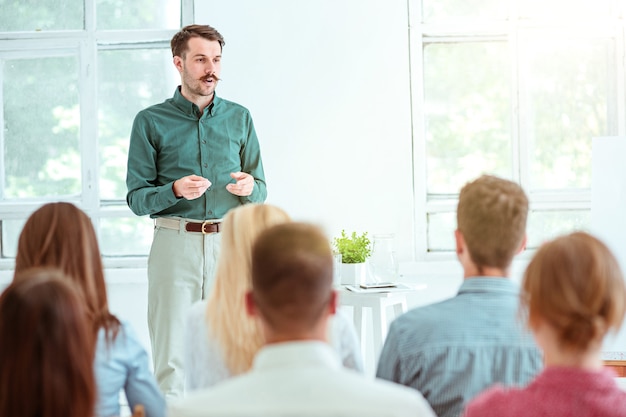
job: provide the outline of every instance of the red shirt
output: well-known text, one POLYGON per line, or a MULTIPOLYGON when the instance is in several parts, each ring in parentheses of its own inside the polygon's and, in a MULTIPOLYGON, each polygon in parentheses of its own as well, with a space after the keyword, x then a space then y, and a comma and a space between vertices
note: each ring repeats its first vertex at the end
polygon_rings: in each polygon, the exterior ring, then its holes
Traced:
POLYGON ((481 393, 470 402, 466 408, 464 417, 510 417, 514 416, 535 417, 626 417, 626 392, 621 390, 614 379, 615 375, 611 370, 593 371, 588 371, 576 368, 556 367, 548 367, 525 388, 504 388, 500 386, 495 386, 481 393))

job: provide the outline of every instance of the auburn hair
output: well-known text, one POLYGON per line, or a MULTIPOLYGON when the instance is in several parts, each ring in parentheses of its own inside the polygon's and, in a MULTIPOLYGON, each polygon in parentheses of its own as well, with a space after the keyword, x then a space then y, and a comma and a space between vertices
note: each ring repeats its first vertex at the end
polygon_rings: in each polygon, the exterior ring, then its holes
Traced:
POLYGON ((522 311, 527 317, 529 327, 533 328, 541 319, 555 328, 560 344, 565 348, 577 351, 585 351, 593 341, 599 341, 611 330, 617 333, 622 323, 626 307, 626 289, 623 276, 617 260, 605 244, 593 236, 583 232, 577 232, 559 237, 541 246, 526 268, 522 281, 521 305, 522 311))
POLYGON ((45 204, 31 215, 25 224, 19 237, 14 279, 19 279, 19 272, 34 267, 54 267, 60 269, 78 288, 86 307, 86 313, 94 333, 94 338, 100 328, 105 329, 107 340, 113 341, 120 329, 120 321, 109 311, 104 273, 100 252, 93 224, 86 213, 71 203, 57 202, 45 204))
POLYGON ((21 272, 18 278, 7 287, 0 297, 0 416, 42 417, 92 417, 95 411, 96 387, 93 365, 95 341, 88 322, 84 304, 78 291, 71 281, 58 270, 44 269, 30 269, 21 272))

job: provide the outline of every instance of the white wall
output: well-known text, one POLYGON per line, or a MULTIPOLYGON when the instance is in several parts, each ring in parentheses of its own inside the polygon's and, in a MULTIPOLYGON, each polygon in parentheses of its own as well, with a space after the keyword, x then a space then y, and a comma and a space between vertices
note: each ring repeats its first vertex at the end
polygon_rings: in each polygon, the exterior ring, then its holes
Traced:
POLYGON ((213 25, 225 36, 222 66, 222 80, 216 93, 250 108, 260 140, 268 185, 268 202, 286 209, 295 219, 319 222, 332 237, 342 230, 374 233, 394 233, 397 255, 400 262, 413 260, 414 248, 412 149, 410 109, 408 17, 406 0, 317 0, 313 2, 286 0, 232 0, 226 1, 204 0, 195 3, 196 23, 213 25))

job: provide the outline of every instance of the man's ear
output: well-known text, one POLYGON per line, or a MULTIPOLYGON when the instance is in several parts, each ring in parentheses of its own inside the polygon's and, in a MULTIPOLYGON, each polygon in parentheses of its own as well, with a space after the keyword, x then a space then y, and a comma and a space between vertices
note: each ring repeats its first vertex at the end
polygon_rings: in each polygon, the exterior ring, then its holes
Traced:
POLYGON ((246 313, 251 317, 256 317, 258 314, 252 291, 248 291, 245 295, 245 303, 246 313))
POLYGON ((181 57, 179 56, 174 56, 173 59, 173 63, 177 70, 181 73, 183 72, 183 61, 181 57))
POLYGON ((462 234, 459 230, 460 229, 456 229, 454 233, 455 237, 455 241, 456 253, 459 257, 465 250, 465 245, 464 238, 462 234))
POLYGON ((517 254, 521 253, 522 252, 526 249, 527 241, 527 236, 525 233, 524 236, 519 248, 518 249, 516 253, 517 254))
POLYGON ((338 295, 337 291, 333 289, 331 292, 329 300, 329 314, 331 315, 335 315, 337 310, 338 302, 338 295))

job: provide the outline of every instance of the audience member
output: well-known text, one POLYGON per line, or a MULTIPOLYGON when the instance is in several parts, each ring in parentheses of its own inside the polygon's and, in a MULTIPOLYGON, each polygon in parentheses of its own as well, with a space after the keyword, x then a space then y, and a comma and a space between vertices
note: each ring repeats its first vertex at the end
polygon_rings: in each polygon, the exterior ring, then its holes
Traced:
POLYGON ((120 412, 119 392, 124 389, 131 410, 138 404, 144 405, 147 417, 162 417, 165 413, 165 401, 149 368, 148 355, 127 322, 122 322, 109 312, 104 274, 98 243, 93 226, 88 216, 73 204, 60 202, 46 204, 33 213, 26 222, 19 238, 14 280, 18 280, 20 272, 30 267, 55 267, 61 269, 79 288, 96 345, 94 365, 98 395, 96 415, 100 417, 119 416, 120 412))
POLYGON ((94 343, 86 316, 84 306, 76 290, 58 270, 32 269, 23 272, 17 280, 7 287, 0 297, 0 416, 49 417, 93 417, 96 395, 93 366, 94 343))
POLYGON ((328 321, 337 309, 337 294, 332 287, 333 261, 329 241, 317 227, 299 223, 287 223, 275 226, 261 233, 252 248, 252 289, 246 294, 246 309, 249 314, 259 318, 264 335, 265 345, 256 355, 252 368, 248 373, 230 379, 212 388, 198 391, 170 406, 170 417, 197 416, 275 416, 279 415, 302 416, 435 416, 426 402, 416 391, 384 381, 372 381, 355 372, 342 368, 338 357, 326 342, 328 321))
MULTIPOLYGON (((185 346, 186 391, 190 391, 211 386, 234 375, 240 374, 250 369, 254 356, 264 343, 259 321, 245 313, 245 295, 251 288, 251 249, 254 239, 263 231, 272 226, 289 222, 290 218, 283 210, 272 205, 250 204, 230 210, 224 218, 222 233, 222 246, 218 262, 215 283, 208 301, 201 301, 194 304, 188 313, 185 346)), ((343 316, 337 314, 331 322, 329 340, 341 357, 345 366, 362 371, 362 362, 359 345, 353 324, 343 316)))
POLYGON ((517 389, 500 387, 493 387, 469 403, 465 416, 496 417, 518 416, 557 417, 582 416, 626 417, 626 393, 619 389, 614 379, 614 373, 602 367, 601 352, 603 339, 610 330, 618 332, 623 320, 626 306, 626 292, 623 275, 615 258, 604 244, 589 234, 578 232, 554 240, 542 246, 529 264, 524 276, 522 287, 522 306, 527 322, 544 354, 545 368, 526 388, 517 389))
POLYGON ((513 182, 492 176, 483 176, 464 186, 460 193, 457 211, 456 252, 464 273, 464 280, 456 296, 448 300, 414 309, 397 318, 391 325, 378 363, 377 376, 392 381, 415 388, 423 394, 439 417, 455 417, 461 414, 466 403, 484 389, 497 382, 507 385, 526 385, 541 369, 541 356, 530 334, 524 330, 517 316, 519 287, 508 278, 513 256, 524 249, 526 240, 525 232, 528 209, 528 200, 521 187, 513 182))

